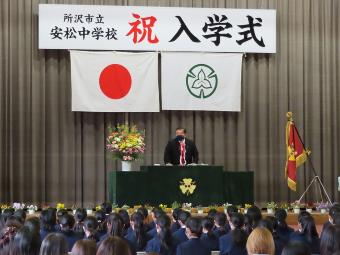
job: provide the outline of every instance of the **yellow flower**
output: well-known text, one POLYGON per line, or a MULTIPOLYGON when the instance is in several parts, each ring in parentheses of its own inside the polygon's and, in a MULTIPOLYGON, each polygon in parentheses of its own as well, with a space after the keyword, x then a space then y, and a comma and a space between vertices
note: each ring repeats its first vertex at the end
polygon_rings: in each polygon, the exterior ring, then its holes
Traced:
POLYGON ((56 207, 57 209, 58 210, 66 208, 64 207, 66 206, 62 203, 57 203, 56 207))

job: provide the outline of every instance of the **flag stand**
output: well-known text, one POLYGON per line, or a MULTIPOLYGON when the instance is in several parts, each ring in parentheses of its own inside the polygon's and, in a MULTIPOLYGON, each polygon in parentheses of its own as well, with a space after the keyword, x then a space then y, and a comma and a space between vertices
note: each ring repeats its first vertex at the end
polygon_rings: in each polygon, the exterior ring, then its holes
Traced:
MULTIPOLYGON (((323 197, 322 192, 324 193, 329 203, 332 204, 331 200, 320 178, 317 174, 313 164, 310 158, 308 153, 306 153, 306 154, 308 161, 311 165, 312 170, 314 174, 314 176, 312 180, 309 184, 306 189, 301 196, 298 201, 300 203, 302 199, 306 194, 309 189, 312 185, 314 183, 320 184, 318 186, 321 198, 322 202, 323 201, 323 197)), ((296 125, 294 125, 294 128, 300 140, 305 151, 307 151, 305 145, 302 140, 298 131, 296 127, 296 125)), ((294 122, 293 120, 290 121, 294 122)))

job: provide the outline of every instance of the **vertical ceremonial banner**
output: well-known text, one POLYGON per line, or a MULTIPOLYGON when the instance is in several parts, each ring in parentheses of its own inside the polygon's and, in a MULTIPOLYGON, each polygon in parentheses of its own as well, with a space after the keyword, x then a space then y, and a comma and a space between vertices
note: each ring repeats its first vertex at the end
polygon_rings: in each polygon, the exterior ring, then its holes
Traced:
POLYGON ((310 152, 305 150, 303 142, 301 140, 297 130, 295 124, 292 119, 292 112, 287 112, 288 121, 286 127, 286 135, 287 155, 287 159, 285 173, 286 173, 287 181, 288 186, 291 190, 296 191, 297 181, 297 175, 296 171, 298 167, 304 163, 307 159, 310 152))
POLYGON ((241 111, 241 82, 242 54, 210 53, 162 53, 162 110, 192 110, 215 111, 241 111))
POLYGON ((159 112, 158 72, 158 53, 133 53, 111 52, 99 52, 71 51, 71 72, 72 94, 72 111, 101 112, 159 112))

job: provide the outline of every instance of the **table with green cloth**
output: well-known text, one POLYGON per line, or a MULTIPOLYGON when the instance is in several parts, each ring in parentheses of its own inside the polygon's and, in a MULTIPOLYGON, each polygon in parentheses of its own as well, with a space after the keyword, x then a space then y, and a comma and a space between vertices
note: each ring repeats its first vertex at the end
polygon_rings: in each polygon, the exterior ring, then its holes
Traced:
POLYGON ((193 166, 141 166, 140 171, 132 171, 128 172, 118 171, 111 171, 109 174, 109 198, 111 202, 121 206, 125 204, 132 206, 133 205, 147 204, 155 206, 161 204, 165 204, 169 206, 175 201, 182 203, 191 203, 195 206, 199 205, 206 206, 217 204, 222 204, 226 202, 234 204, 242 204, 247 203, 251 204, 254 202, 253 185, 254 176, 252 171, 224 171, 222 166, 198 165, 193 166))

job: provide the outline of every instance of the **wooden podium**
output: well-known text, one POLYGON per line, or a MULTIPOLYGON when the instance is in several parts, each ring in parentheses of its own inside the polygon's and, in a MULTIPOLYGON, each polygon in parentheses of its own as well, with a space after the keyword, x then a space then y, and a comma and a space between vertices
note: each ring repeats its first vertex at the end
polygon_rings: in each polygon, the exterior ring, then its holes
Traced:
POLYGON ((141 171, 124 172, 120 171, 113 171, 109 173, 109 198, 112 203, 117 203, 120 207, 124 204, 131 205, 148 204, 153 205, 166 204, 170 206, 172 202, 176 201, 180 203, 186 202, 191 203, 195 206, 199 205, 206 206, 216 204, 222 204, 226 202, 237 204, 254 203, 253 190, 253 172, 250 171, 238 172, 223 171, 223 166, 204 166, 198 165, 196 166, 141 166, 141 171))

